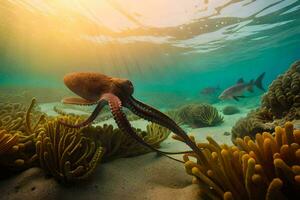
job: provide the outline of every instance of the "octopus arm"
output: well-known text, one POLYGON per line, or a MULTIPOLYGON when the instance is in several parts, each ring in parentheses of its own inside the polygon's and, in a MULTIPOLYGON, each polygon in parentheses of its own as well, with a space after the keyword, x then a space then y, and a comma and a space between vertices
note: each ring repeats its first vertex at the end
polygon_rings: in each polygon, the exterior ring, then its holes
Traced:
POLYGON ((98 102, 96 107, 90 116, 84 121, 77 124, 68 124, 62 121, 60 121, 60 123, 68 127, 73 128, 80 128, 88 125, 94 121, 101 111, 104 106, 107 105, 107 101, 105 99, 101 98, 100 99, 98 102))
POLYGON ((66 97, 68 98, 64 98, 62 101, 62 103, 66 104, 81 105, 93 105, 98 103, 98 101, 92 101, 77 97, 66 97))
POLYGON ((156 123, 167 128, 177 135, 184 139, 185 143, 195 152, 199 155, 199 157, 204 159, 204 156, 202 152, 197 146, 188 136, 182 128, 181 128, 171 119, 168 116, 152 107, 141 102, 131 97, 127 103, 126 107, 132 111, 135 114, 149 121, 155 122, 156 123))

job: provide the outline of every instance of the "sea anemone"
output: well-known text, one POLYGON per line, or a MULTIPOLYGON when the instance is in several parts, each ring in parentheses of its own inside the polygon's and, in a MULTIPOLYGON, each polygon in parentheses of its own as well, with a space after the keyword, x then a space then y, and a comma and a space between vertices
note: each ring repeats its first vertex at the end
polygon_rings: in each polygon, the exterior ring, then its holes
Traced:
POLYGON ((80 180, 87 178, 92 174, 103 155, 104 151, 94 138, 88 137, 82 134, 81 129, 70 128, 59 123, 59 119, 72 124, 77 123, 81 119, 74 117, 64 117, 62 118, 56 118, 51 120, 44 124, 44 126, 39 128, 36 145, 36 150, 38 158, 39 158, 40 166, 55 178, 64 182, 68 182, 80 180))
POLYGON ((211 105, 209 104, 192 104, 184 106, 179 110, 179 115, 183 121, 185 123, 193 127, 198 127, 215 126, 221 124, 223 121, 223 117, 219 114, 217 109, 211 105))
MULTIPOLYGON (((104 158, 106 160, 122 157, 128 157, 143 154, 151 151, 149 148, 145 147, 138 142, 134 139, 130 137, 125 133, 123 133, 119 128, 115 128, 111 125, 104 124, 103 126, 98 126, 94 127, 90 126, 82 129, 83 135, 90 136, 96 139, 101 145, 105 149, 104 158)), ((142 131, 141 129, 134 129, 137 134, 146 142, 156 148, 160 147, 160 143, 166 139, 169 136, 170 132, 169 130, 154 123, 149 123, 146 128, 146 131, 142 131)))
MULTIPOLYGON (((2 148, 0 155, 0 166, 7 171, 18 171, 26 169, 33 166, 37 164, 37 159, 35 153, 35 132, 44 119, 44 115, 36 116, 35 114, 34 119, 38 119, 35 125, 33 127, 31 122, 33 110, 35 106, 36 100, 32 99, 31 103, 24 113, 24 106, 21 104, 5 104, 4 109, 1 114, 8 120, 2 120, 2 125, 0 129, 1 135, 1 144, 2 148)), ((36 114, 40 112, 34 112, 36 114)))
MULTIPOLYGON (((248 137, 236 139, 237 146, 220 145, 208 136, 209 143, 198 143, 197 146, 202 150, 202 154, 198 155, 194 153, 185 154, 183 158, 185 162, 185 168, 187 173, 193 176, 193 183, 199 184, 199 190, 200 196, 204 199, 235 199, 239 200, 256 199, 265 199, 269 200, 274 199, 299 199, 300 173, 300 130, 293 130, 293 123, 287 122, 284 128, 276 127, 273 135, 267 132, 261 134, 257 134, 255 141, 248 137)), ((178 140, 183 140, 176 136, 174 138, 178 140)))

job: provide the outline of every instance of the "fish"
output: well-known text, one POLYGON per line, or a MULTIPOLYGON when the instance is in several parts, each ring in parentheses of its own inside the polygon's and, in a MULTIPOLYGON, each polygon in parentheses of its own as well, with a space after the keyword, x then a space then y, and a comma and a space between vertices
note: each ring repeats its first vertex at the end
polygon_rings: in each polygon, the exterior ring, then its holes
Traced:
POLYGON ((208 87, 204 88, 199 92, 203 95, 210 95, 215 94, 219 89, 220 91, 220 87, 219 86, 217 87, 208 87))
POLYGON ((251 92, 252 94, 253 90, 254 85, 255 86, 259 89, 265 92, 265 90, 262 83, 263 80, 265 75, 265 72, 261 73, 256 80, 252 80, 249 82, 248 83, 244 82, 243 78, 240 78, 235 85, 232 86, 224 90, 219 96, 219 98, 220 100, 233 99, 237 101, 239 101, 240 98, 245 98, 245 96, 243 95, 245 91, 251 92))

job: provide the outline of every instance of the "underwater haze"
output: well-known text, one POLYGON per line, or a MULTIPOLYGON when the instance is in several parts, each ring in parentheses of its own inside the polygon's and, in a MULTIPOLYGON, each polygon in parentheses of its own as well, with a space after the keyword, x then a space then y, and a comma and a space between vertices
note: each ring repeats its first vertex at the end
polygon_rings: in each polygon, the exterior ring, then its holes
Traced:
POLYGON ((162 107, 170 101, 197 101, 206 97, 200 91, 208 87, 219 87, 221 91, 232 85, 241 77, 248 82, 263 72, 267 72, 264 81, 265 87, 279 74, 285 71, 291 63, 300 58, 300 1, 294 0, 186 0, 182 1, 164 0, 78 0, 74 1, 58 0, 49 1, 37 0, 5 0, 0 3, 0 83, 1 88, 40 88, 56 90, 66 90, 62 80, 65 73, 76 71, 92 71, 99 72, 112 76, 127 78, 134 83, 135 95, 155 105, 162 107))
POLYGON ((144 200, 300 200, 300 0, 0 0, 0 200, 144 200))

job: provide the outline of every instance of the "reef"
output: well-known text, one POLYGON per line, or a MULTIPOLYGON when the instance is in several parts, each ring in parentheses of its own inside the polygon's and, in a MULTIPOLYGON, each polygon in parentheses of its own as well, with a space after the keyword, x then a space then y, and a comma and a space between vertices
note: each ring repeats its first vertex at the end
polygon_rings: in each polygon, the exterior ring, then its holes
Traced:
POLYGON ((275 119, 279 119, 284 118, 287 120, 292 120, 296 118, 299 119, 300 117, 300 60, 291 65, 288 71, 282 75, 278 76, 276 80, 273 81, 269 88, 267 93, 263 96, 262 101, 262 106, 269 110, 271 112, 275 119))
MULTIPOLYGON (((109 160, 122 157, 129 157, 139 155, 150 152, 152 150, 146 147, 145 147, 132 138, 125 134, 119 129, 115 128, 111 125, 104 124, 103 126, 97 126, 95 127, 91 126, 83 128, 82 131, 84 135, 90 135, 96 139, 101 144, 105 151, 103 160, 109 160)), ((152 146, 156 148, 160 148, 160 143, 166 139, 169 136, 170 132, 169 130, 161 126, 154 123, 149 123, 146 128, 146 131, 142 131, 141 129, 134 129, 137 133, 139 137, 140 137, 146 142, 152 146)))
POLYGON ((261 133, 265 131, 273 131, 277 125, 284 125, 285 122, 290 121, 294 121, 300 119, 300 60, 291 65, 289 69, 283 74, 279 76, 272 82, 267 91, 262 98, 260 108, 249 113, 246 117, 239 120, 232 129, 232 141, 235 142, 235 137, 242 137, 247 135, 251 137, 251 138, 255 138, 255 134, 259 132, 261 133))
MULTIPOLYGON (((47 121, 37 132, 36 153, 40 163, 40 167, 57 179, 66 182, 76 181, 84 179, 90 176, 94 172, 97 165, 100 161, 103 155, 104 151, 100 144, 94 138, 88 137, 82 133, 80 129, 74 129, 66 127, 59 123, 59 118, 47 121)), ((77 123, 80 118, 72 117, 62 117, 70 123, 77 123)))
POLYGON ((222 111, 224 115, 232 115, 240 112, 240 110, 235 106, 228 106, 224 107, 222 111))
MULTIPOLYGON (((95 126, 88 126, 80 128, 71 128, 63 125, 58 121, 64 121, 70 124, 76 124, 84 121, 83 116, 72 114, 67 114, 59 109, 55 110, 62 115, 58 117, 49 117, 39 111, 34 98, 28 107, 20 103, 1 103, 0 144, 0 159, 1 177, 6 176, 11 172, 21 171, 36 166, 41 168, 48 174, 60 181, 65 183, 78 181, 90 177, 102 159, 106 160, 143 154, 151 151, 151 149, 145 147, 119 129, 115 128, 111 125, 95 126)), ((156 124, 152 123, 146 126, 146 131, 135 129, 139 137, 153 147, 158 148, 161 142, 169 136, 170 132, 168 129, 156 124)))
POLYGON ((254 110, 247 114, 247 116, 238 120, 237 122, 231 130, 232 142, 235 143, 235 139, 239 137, 243 137, 248 136, 252 138, 252 139, 256 139, 255 138, 256 133, 262 133, 265 131, 273 132, 275 128, 275 126, 273 123, 269 123, 273 121, 273 117, 271 113, 266 109, 256 109, 258 110, 254 110))
MULTIPOLYGON (((209 136, 207 139, 209 143, 197 143, 198 148, 203 150, 201 154, 189 153, 183 156, 186 172, 193 177, 192 183, 199 185, 199 193, 202 199, 234 199, 238 200, 257 199, 264 199, 268 200, 277 199, 300 199, 300 130, 294 130, 292 122, 287 122, 284 127, 277 126, 274 133, 265 132, 262 134, 257 133, 254 141, 248 136, 236 140, 237 146, 220 145, 209 136)), ((173 139, 182 140, 180 137, 176 136, 173 139)), ((190 138, 195 141, 193 137, 190 138)))
POLYGON ((219 114, 217 109, 211 105, 209 104, 191 104, 183 106, 178 110, 180 119, 181 117, 182 122, 190 126, 195 128, 211 126, 215 126, 220 124, 223 123, 223 117, 219 114))
POLYGON ((1 124, 0 128, 1 136, 1 147, 0 166, 4 175, 8 172, 15 171, 20 171, 36 165, 37 161, 35 154, 35 131, 43 121, 45 116, 41 112, 37 111, 35 105, 36 101, 37 100, 33 99, 28 107, 18 103, 1 103, 1 124), (34 126, 32 126, 32 122, 36 122, 34 126))

